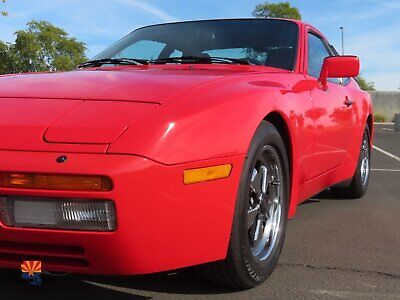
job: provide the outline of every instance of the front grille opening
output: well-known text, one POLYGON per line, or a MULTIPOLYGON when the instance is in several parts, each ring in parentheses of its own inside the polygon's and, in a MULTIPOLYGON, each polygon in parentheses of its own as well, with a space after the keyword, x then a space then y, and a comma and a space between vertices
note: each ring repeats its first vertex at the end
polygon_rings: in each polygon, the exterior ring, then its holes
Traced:
POLYGON ((79 246, 60 245, 40 244, 29 243, 11 242, 0 241, 0 252, 26 253, 24 252, 32 253, 45 254, 57 256, 83 256, 85 252, 83 248, 79 246))
POLYGON ((22 256, 17 254, 5 253, 0 253, 0 262, 20 264, 25 260, 37 260, 41 261, 44 268, 49 267, 77 267, 86 268, 90 266, 89 262, 84 259, 75 258, 57 257, 40 256, 34 255, 24 255, 22 256))
POLYGON ((15 263, 17 268, 21 264, 23 260, 41 260, 45 269, 46 266, 53 267, 78 267, 87 268, 91 264, 84 258, 85 250, 81 246, 62 245, 40 244, 0 241, 0 262, 11 263, 15 263))

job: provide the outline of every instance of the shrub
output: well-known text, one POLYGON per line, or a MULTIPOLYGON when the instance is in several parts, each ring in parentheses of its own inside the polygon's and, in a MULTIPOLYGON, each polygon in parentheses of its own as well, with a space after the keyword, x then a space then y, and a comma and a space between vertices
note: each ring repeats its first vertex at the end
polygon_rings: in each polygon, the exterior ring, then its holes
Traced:
POLYGON ((386 120, 385 116, 383 114, 379 113, 375 113, 374 116, 374 122, 385 122, 386 120))

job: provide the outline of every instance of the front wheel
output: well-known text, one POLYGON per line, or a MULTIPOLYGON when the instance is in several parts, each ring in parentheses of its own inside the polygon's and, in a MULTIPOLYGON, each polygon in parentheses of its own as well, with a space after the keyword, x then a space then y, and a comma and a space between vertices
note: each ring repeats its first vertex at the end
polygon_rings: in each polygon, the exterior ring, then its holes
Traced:
POLYGON ((245 162, 238 193, 232 229, 227 257, 224 261, 216 262, 197 267, 200 275, 214 281, 242 289, 252 288, 264 282, 272 272, 276 265, 283 245, 287 222, 289 195, 289 166, 285 147, 282 139, 278 131, 271 123, 263 122, 259 127, 253 139, 245 162))

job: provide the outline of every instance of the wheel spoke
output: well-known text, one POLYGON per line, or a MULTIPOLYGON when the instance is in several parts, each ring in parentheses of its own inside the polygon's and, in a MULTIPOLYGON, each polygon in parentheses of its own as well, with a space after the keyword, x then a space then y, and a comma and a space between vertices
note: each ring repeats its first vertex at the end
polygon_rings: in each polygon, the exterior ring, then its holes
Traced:
POLYGON ((261 190, 262 194, 265 194, 267 192, 268 184, 268 169, 264 165, 260 167, 261 177, 261 190))
POLYGON ((256 242, 257 241, 260 234, 261 226, 262 226, 262 222, 261 218, 258 218, 256 222, 256 226, 255 231, 253 238, 253 242, 256 242))
MULTIPOLYGON (((281 213, 281 207, 279 204, 276 208, 272 222, 272 227, 276 227, 279 226, 279 222, 281 213)), ((272 233, 276 235, 278 233, 279 229, 279 228, 277 229, 272 233)))
POLYGON ((247 217, 247 228, 249 229, 254 223, 259 212, 259 206, 258 204, 255 208, 251 209, 248 210, 247 217))
POLYGON ((279 202, 280 198, 280 182, 274 179, 271 183, 270 186, 270 202, 274 203, 275 204, 279 202))
POLYGON ((267 241, 269 241, 271 233, 273 226, 273 219, 271 216, 267 221, 265 225, 264 233, 265 233, 268 238, 267 241))
POLYGON ((262 193, 261 188, 261 176, 259 172, 255 169, 254 168, 250 185, 251 190, 255 193, 258 199, 260 199, 261 193, 262 193))

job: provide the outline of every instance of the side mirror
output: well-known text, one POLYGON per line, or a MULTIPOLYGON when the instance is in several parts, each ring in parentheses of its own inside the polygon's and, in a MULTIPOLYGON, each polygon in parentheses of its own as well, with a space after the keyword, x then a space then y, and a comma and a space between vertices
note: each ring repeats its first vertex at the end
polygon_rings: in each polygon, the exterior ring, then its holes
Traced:
POLYGON ((328 78, 337 78, 354 77, 358 75, 360 70, 360 64, 358 56, 333 56, 325 58, 323 64, 319 79, 320 84, 321 83, 324 90, 327 90, 327 84, 328 78))

